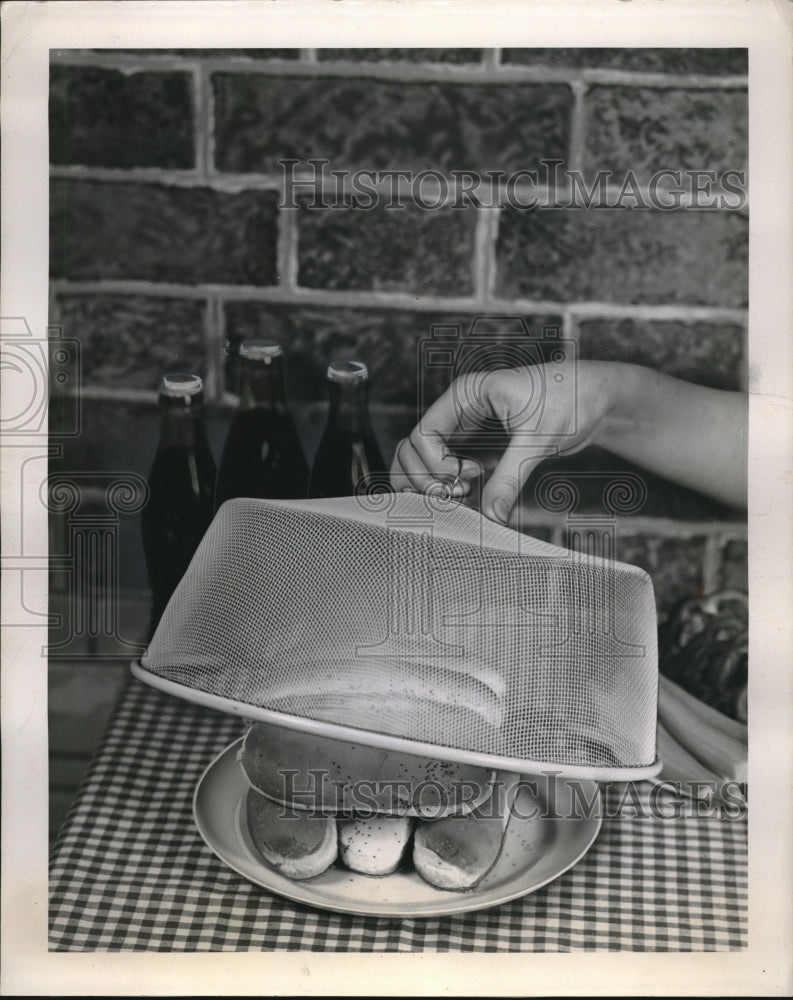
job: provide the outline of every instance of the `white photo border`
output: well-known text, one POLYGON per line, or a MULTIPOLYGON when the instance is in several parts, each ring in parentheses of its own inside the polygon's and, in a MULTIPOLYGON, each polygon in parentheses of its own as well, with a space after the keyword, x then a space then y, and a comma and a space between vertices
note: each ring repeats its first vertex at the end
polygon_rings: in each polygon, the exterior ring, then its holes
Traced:
MULTIPOLYGON (((274 0, 270 2, 73 2, 4 5, 2 12, 2 316, 24 316, 37 337, 45 337, 48 319, 48 210, 47 101, 50 48, 412 46, 527 46, 748 47, 750 127, 750 468, 749 527, 750 609, 750 947, 737 954, 454 954, 48 953, 47 948, 47 669, 41 651, 47 626, 2 630, 2 991, 4 995, 635 995, 788 995, 793 988, 793 854, 791 850, 793 658, 791 651, 791 512, 793 381, 793 195, 793 74, 789 5, 771 0, 653 0, 570 2, 566 0, 458 0, 454 4, 427 0, 274 0)), ((29 448, 4 448, 2 471, 4 531, 19 503, 16 479, 29 448)), ((4 373, 3 407, 13 408, 13 390, 4 373)), ((46 540, 47 524, 34 527, 46 540)))

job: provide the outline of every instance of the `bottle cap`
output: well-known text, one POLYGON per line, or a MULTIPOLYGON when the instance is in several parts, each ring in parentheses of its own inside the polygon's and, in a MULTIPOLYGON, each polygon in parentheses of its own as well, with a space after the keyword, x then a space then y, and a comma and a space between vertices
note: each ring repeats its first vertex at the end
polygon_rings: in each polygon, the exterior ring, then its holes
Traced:
POLYGON ((203 391, 203 383, 201 377, 193 373, 181 372, 172 372, 164 375, 160 386, 160 394, 170 397, 191 397, 203 391))
POLYGON ((369 374, 367 365, 361 362, 350 360, 340 360, 332 362, 328 367, 327 372, 327 379, 334 382, 345 383, 353 383, 362 382, 368 380, 369 374))
POLYGON ((283 349, 278 341, 262 339, 252 339, 243 341, 239 348, 239 353, 240 357, 264 362, 270 364, 274 358, 280 358, 283 354, 283 349))

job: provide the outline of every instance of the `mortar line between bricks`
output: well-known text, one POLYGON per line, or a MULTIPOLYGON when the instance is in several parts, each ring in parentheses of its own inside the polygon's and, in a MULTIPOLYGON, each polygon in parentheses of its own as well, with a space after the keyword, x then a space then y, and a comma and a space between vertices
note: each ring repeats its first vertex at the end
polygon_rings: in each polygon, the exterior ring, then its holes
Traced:
POLYGON ((721 560, 722 543, 718 534, 711 534, 706 539, 702 560, 702 583, 705 594, 709 594, 718 589, 719 577, 719 568, 721 560))
POLYGON ((569 307, 566 307, 562 312, 562 335, 564 339, 571 340, 577 339, 577 328, 574 317, 569 307))
POLYGON ((299 238, 297 218, 297 211, 288 209, 278 212, 277 265, 279 288, 288 293, 294 294, 297 286, 299 265, 298 258, 298 242, 299 238))
POLYGON ((489 266, 486 284, 484 290, 488 300, 493 298, 496 285, 498 264, 497 261, 497 250, 498 236, 501 217, 501 210, 490 210, 489 240, 488 251, 489 252, 488 261, 489 266))
POLYGON ((588 84, 618 85, 667 89, 745 89, 748 85, 748 75, 719 76, 691 73, 686 74, 658 73, 598 68, 590 68, 581 71, 580 78, 588 84))
POLYGON ((520 313, 551 313, 561 315, 567 309, 575 319, 599 318, 655 320, 732 322, 738 324, 745 323, 746 310, 720 307, 689 305, 622 304, 595 302, 572 303, 546 300, 427 296, 417 298, 409 293, 358 291, 340 291, 304 288, 285 289, 277 286, 220 285, 216 284, 189 285, 133 279, 83 280, 54 279, 52 284, 58 294, 121 294, 204 299, 209 294, 216 294, 226 301, 250 300, 299 306, 304 305, 389 308, 419 312, 436 311, 478 312, 484 308, 501 314, 520 313))
MULTIPOLYGON (((629 537, 636 535, 650 535, 665 539, 689 540, 693 538, 720 538, 725 534, 739 532, 736 536, 741 541, 747 533, 741 522, 728 522, 717 520, 697 520, 673 519, 649 516, 623 516, 617 519, 615 527, 618 536, 629 537)), ((554 514, 524 504, 519 506, 519 516, 524 522, 552 528, 557 527, 563 532, 568 523, 563 514, 554 514)))
POLYGON ((206 135, 207 179, 223 191, 223 183, 216 167, 216 136, 215 132, 216 120, 216 106, 214 90, 208 73, 205 72, 204 76, 206 83, 206 117, 204 124, 206 135))
POLYGON ((748 529, 745 521, 729 521, 708 519, 704 520, 688 520, 637 515, 632 516, 617 517, 616 528, 618 533, 622 529, 640 533, 655 534, 666 537, 690 538, 700 536, 710 536, 719 537, 727 533, 736 533, 736 537, 742 539, 746 537, 748 529))
POLYGON ((571 84, 573 95, 573 103, 571 113, 569 139, 569 161, 568 170, 583 170, 586 116, 586 110, 585 97, 587 86, 583 81, 576 81, 571 84))
POLYGON ((729 322, 742 325, 746 322, 747 308, 740 308, 687 304, 614 303, 591 301, 581 301, 565 304, 574 320, 594 318, 620 318, 646 320, 699 321, 729 322))
MULTIPOLYGON (((50 167, 50 177, 54 180, 72 180, 108 183, 145 183, 184 187, 208 187, 226 193, 234 194, 249 190, 282 191, 283 180, 279 175, 229 174, 216 172, 212 166, 211 148, 207 154, 208 161, 206 175, 199 174, 195 169, 181 171, 164 168, 140 167, 125 168, 87 167, 76 165, 50 167)), ((211 142, 211 136, 207 130, 208 147, 211 142)))
POLYGON ((246 300, 300 305, 363 306, 406 308, 419 312, 434 310, 440 308, 474 311, 482 305, 472 298, 446 298, 435 296, 416 299, 411 293, 340 291, 299 288, 290 289, 277 286, 225 285, 209 284, 193 285, 133 279, 81 280, 55 279, 51 282, 58 294, 121 294, 204 299, 209 294, 217 294, 227 301, 246 300))
POLYGON ((220 57, 200 55, 165 55, 154 52, 145 55, 121 53, 111 55, 71 50, 51 55, 51 64, 85 66, 129 73, 156 70, 182 72, 199 62, 211 73, 227 72, 264 76, 371 78, 407 82, 436 82, 500 84, 518 83, 537 84, 570 84, 577 80, 596 84, 669 89, 742 89, 748 87, 747 75, 720 76, 590 68, 585 69, 538 66, 515 66, 502 63, 491 69, 479 63, 464 64, 336 61, 258 60, 242 55, 220 57))
POLYGON ((472 264, 472 280, 475 299, 484 303, 492 297, 495 280, 496 257, 495 250, 500 210, 492 208, 478 209, 474 234, 474 250, 472 264))
MULTIPOLYGON (((483 208, 509 207, 516 211, 550 210, 621 211, 640 211, 698 210, 691 195, 674 196, 677 200, 674 206, 660 206, 660 198, 667 193, 662 187, 653 193, 649 184, 637 183, 624 195, 622 186, 609 181, 600 189, 596 177, 591 179, 591 207, 580 204, 586 195, 579 190, 580 184, 571 182, 568 189, 530 183, 519 177, 515 185, 499 183, 492 189, 486 183, 470 189, 470 195, 481 199, 483 208), (642 201, 645 207, 623 206, 621 199, 625 197, 642 201), (495 193, 495 200, 483 200, 495 193)), ((115 168, 74 165, 50 167, 50 179, 108 183, 145 183, 184 187, 208 187, 221 193, 236 194, 250 190, 284 193, 284 175, 218 172, 214 167, 213 121, 208 130, 208 169, 205 175, 196 171, 149 167, 115 168)), ((295 186, 308 183, 315 187, 314 199, 330 195, 329 204, 335 204, 336 183, 323 173, 318 179, 308 172, 295 171, 291 180, 295 186)), ((459 179, 444 176, 448 189, 444 200, 426 210, 433 211, 454 207, 460 198, 463 184, 459 179)), ((741 207, 703 208, 702 211, 729 212, 747 216, 749 203, 748 192, 743 191, 744 202, 741 207)), ((390 197, 392 193, 391 178, 379 180, 375 178, 371 186, 377 194, 390 197)), ((412 198, 411 186, 400 179, 397 184, 397 196, 402 202, 412 198)), ((307 200, 309 195, 296 193, 295 200, 307 200)), ((569 164, 562 173, 579 169, 569 164)), ((345 194, 352 190, 345 178, 345 194)), ((465 203, 463 209, 477 206, 465 203)))
POLYGON ((195 173, 205 184, 208 179, 210 165, 209 134, 209 80, 204 68, 200 65, 195 68, 193 76, 194 91, 193 100, 195 118, 194 122, 195 136, 195 173))
POLYGON ((206 368, 208 385, 206 394, 208 399, 216 400, 223 392, 224 384, 222 358, 224 312, 220 298, 216 295, 210 295, 207 302, 205 329, 206 368))

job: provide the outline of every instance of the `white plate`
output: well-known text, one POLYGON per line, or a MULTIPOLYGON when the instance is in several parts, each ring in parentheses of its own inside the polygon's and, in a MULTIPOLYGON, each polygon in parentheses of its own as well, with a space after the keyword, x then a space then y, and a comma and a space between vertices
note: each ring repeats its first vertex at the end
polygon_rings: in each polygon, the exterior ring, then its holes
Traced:
POLYGON ((495 906, 535 891, 571 868, 587 852, 598 834, 602 818, 596 782, 579 779, 556 779, 553 786, 554 801, 549 804, 544 778, 526 778, 537 786, 521 785, 507 829, 502 853, 496 865, 475 888, 461 892, 440 890, 427 883, 411 868, 381 878, 354 873, 336 863, 318 877, 303 881, 290 880, 258 857, 248 835, 244 809, 248 786, 236 757, 241 740, 234 742, 212 761, 197 784, 193 804, 194 820, 204 841, 226 865, 253 883, 283 897, 321 909, 364 915, 418 918, 446 916, 495 906), (596 800, 592 815, 569 818, 573 801, 572 784, 588 802, 596 800))

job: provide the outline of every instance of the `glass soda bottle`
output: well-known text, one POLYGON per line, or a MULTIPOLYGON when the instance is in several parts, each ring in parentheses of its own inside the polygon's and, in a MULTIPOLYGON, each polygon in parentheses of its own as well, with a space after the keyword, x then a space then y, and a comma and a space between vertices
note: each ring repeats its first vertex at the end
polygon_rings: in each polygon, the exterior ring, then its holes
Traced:
POLYGON ((256 339, 244 341, 239 348, 240 374, 240 404, 232 419, 222 452, 218 473, 216 493, 216 509, 226 500, 237 497, 288 499, 305 498, 308 489, 309 468, 295 424, 286 404, 282 366, 283 350, 276 341, 256 339))
POLYGON ((203 384, 200 376, 189 373, 169 373, 163 376, 159 392, 161 420, 160 438, 148 479, 149 499, 142 513, 143 544, 152 600, 149 638, 152 635, 173 592, 184 574, 212 518, 216 470, 203 423, 203 384))
POLYGON ((358 495, 376 489, 380 492, 386 479, 387 469, 371 425, 368 402, 369 374, 367 366, 358 360, 333 361, 326 370, 330 405, 327 423, 314 460, 309 487, 309 497, 317 498, 358 495))

